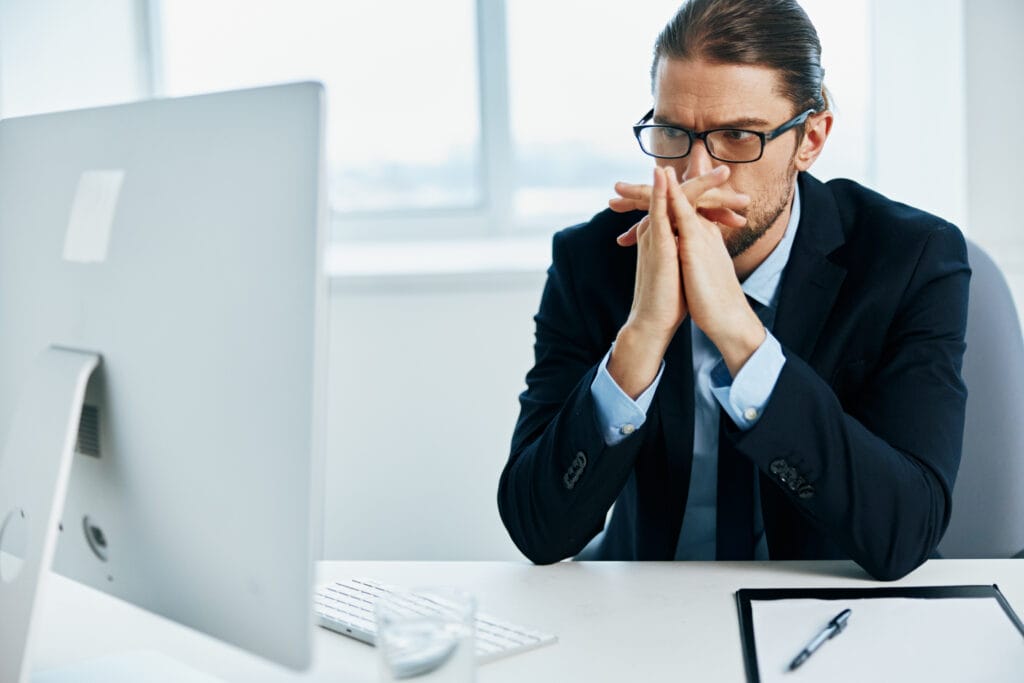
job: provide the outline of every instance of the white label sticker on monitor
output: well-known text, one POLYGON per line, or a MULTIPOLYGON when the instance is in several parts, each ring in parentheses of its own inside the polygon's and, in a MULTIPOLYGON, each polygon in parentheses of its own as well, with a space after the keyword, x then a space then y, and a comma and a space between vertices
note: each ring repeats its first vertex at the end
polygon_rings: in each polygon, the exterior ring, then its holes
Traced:
POLYGON ((98 263, 106 260, 110 236, 118 198, 124 177, 124 170, 92 170, 82 172, 74 199, 64 244, 63 258, 68 261, 87 263, 98 263))

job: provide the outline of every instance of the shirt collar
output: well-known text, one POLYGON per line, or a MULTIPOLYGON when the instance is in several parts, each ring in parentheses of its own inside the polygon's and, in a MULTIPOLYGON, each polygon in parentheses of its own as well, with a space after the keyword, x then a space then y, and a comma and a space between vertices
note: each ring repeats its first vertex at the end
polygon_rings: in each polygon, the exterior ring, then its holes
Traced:
POLYGON ((794 195, 791 213, 782 238, 779 243, 763 262, 751 273, 741 285, 745 294, 759 303, 774 309, 777 305, 778 297, 782 275, 788 262, 800 219, 801 209, 799 186, 795 185, 794 195))

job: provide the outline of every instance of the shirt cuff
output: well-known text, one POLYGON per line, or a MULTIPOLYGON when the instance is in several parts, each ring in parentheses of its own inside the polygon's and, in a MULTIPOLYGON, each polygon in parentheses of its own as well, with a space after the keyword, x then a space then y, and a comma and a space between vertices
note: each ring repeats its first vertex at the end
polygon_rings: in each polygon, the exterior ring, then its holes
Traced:
POLYGON ((622 390, 608 372, 607 366, 611 353, 610 349, 601 362, 591 387, 591 391, 595 404, 597 420, 607 446, 613 446, 621 442, 641 427, 646 420, 646 414, 653 400, 653 396, 660 381, 665 365, 663 359, 657 375, 649 387, 634 400, 622 390))
POLYGON ((711 371, 711 391, 722 407, 741 431, 749 429, 757 423, 772 393, 785 362, 785 358, 780 343, 771 333, 767 331, 766 338, 740 370, 735 380, 731 377, 724 360, 720 360, 711 371))

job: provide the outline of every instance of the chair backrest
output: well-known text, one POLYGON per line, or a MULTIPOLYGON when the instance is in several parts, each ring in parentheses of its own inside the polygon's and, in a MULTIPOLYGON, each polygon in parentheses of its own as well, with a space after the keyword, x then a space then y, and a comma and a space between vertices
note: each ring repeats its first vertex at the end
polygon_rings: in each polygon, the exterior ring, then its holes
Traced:
POLYGON ((968 256, 972 269, 963 374, 968 390, 962 459, 954 491, 950 525, 938 548, 942 556, 950 558, 1007 558, 1024 553, 1024 341, 1015 305, 1005 278, 990 257, 975 244, 968 242, 968 256))

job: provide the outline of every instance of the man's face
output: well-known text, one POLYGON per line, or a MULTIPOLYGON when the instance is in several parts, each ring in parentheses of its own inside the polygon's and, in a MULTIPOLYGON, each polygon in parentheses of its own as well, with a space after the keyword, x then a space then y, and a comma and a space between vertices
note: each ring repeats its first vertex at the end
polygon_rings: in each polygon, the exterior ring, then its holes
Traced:
MULTIPOLYGON (((710 63, 700 60, 661 59, 656 81, 654 122, 674 125, 697 132, 718 128, 736 128, 764 132, 773 130, 796 115, 793 103, 777 92, 778 77, 775 71, 765 67, 710 63)), ((794 162, 799 132, 794 129, 765 144, 762 158, 752 163, 730 163, 731 175, 724 189, 751 196, 751 205, 742 213, 748 220, 743 228, 721 227, 730 256, 735 258, 744 252, 772 227, 787 216, 797 167, 794 162)), ((672 168, 683 181, 708 172, 725 163, 710 157, 702 140, 694 140, 689 155, 680 159, 657 159, 659 165, 672 168)))

